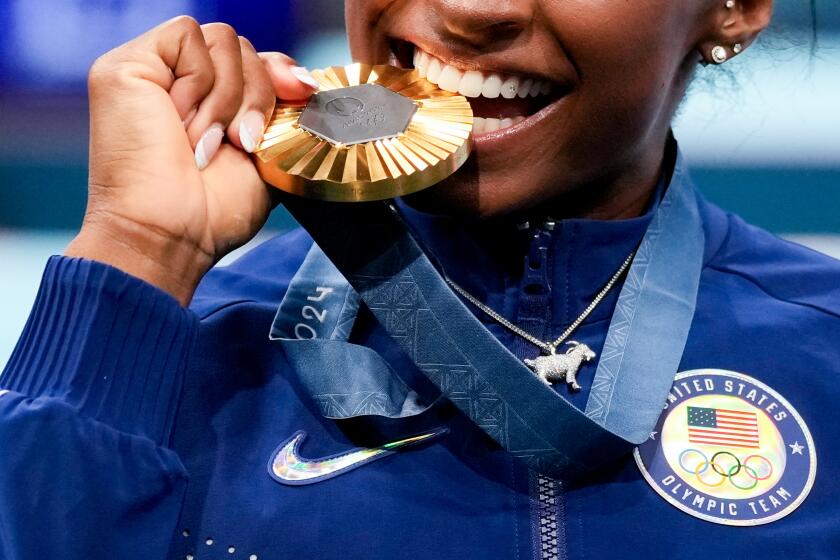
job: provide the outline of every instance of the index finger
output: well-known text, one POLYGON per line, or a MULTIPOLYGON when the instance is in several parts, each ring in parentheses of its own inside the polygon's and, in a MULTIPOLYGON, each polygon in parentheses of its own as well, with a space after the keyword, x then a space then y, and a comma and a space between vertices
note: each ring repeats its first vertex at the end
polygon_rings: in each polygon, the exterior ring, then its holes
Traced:
POLYGON ((270 52, 263 52, 259 54, 267 69, 276 95, 279 99, 294 101, 307 99, 320 88, 318 83, 306 68, 295 65, 293 60, 282 53, 270 52))

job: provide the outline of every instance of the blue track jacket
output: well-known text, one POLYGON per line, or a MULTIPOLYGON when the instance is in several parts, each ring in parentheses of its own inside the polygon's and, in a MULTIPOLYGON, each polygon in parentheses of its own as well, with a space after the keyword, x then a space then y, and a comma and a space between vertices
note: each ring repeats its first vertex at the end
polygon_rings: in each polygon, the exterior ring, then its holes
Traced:
MULTIPOLYGON (((188 310, 157 288, 97 262, 55 256, 48 262, 33 311, 0 382, 0 554, 4 560, 181 559, 459 560, 638 559, 840 558, 840 262, 772 236, 701 200, 706 246, 697 307, 679 372, 734 372, 718 378, 689 377, 675 388, 646 449, 660 449, 664 463, 644 468, 633 454, 575 481, 561 483, 530 472, 445 399, 418 416, 399 420, 329 420, 321 415, 269 333, 277 308, 312 242, 302 229, 269 240, 231 265, 214 269, 204 278, 188 310), (272 476, 268 464, 277 448, 300 430, 306 434, 298 455, 312 461, 360 448, 370 448, 442 426, 447 433, 315 484, 287 486, 272 476), (803 484, 783 477, 815 475, 803 484), (719 522, 727 516, 749 526, 719 522)), ((520 230, 513 224, 464 223, 402 209, 453 278, 473 295, 540 339, 554 339, 579 315, 640 240, 652 214, 624 221, 567 220, 520 230)), ((396 368, 406 359, 363 306, 350 339, 374 349, 396 368)), ((613 290, 573 336, 600 354, 619 290, 613 290)), ((488 329, 518 357, 533 358, 539 351, 475 310, 488 329)), ((579 394, 557 389, 577 407, 585 406, 595 365, 581 368, 579 394)))

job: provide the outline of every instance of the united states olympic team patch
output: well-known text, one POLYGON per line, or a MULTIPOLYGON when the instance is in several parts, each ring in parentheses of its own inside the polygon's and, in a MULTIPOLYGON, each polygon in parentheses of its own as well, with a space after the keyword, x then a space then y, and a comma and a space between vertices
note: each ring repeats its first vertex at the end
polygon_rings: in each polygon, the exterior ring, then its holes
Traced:
POLYGON ((676 377, 663 412, 649 439, 635 449, 634 456, 643 476, 656 492, 675 507, 698 518, 721 524, 737 526, 752 526, 773 522, 791 513, 804 501, 813 485, 816 472, 816 454, 810 430, 795 409, 778 393, 755 379, 743 374, 721 370, 703 369, 681 373, 676 377))

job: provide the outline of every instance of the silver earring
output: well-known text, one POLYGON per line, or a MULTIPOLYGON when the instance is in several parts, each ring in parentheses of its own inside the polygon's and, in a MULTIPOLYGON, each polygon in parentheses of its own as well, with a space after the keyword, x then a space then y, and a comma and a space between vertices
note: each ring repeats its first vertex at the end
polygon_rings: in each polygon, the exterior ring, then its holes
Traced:
POLYGON ((727 0, 725 4, 726 9, 733 9, 735 6, 735 0, 727 0))
POLYGON ((733 47, 733 51, 736 55, 741 53, 743 49, 742 44, 739 43, 735 43, 733 47))
POLYGON ((713 48, 711 52, 711 57, 715 64, 720 64, 724 63, 728 59, 728 55, 726 49, 722 46, 718 45, 713 48))

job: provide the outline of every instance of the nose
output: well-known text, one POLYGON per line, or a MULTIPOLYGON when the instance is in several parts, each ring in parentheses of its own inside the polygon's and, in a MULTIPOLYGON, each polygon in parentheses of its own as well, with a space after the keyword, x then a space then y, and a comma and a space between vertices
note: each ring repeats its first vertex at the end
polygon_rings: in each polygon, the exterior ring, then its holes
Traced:
POLYGON ((529 27, 534 15, 533 0, 433 0, 432 3, 441 25, 441 31, 450 41, 463 43, 473 48, 484 48, 494 43, 511 41, 529 27))

